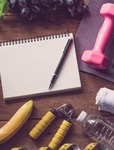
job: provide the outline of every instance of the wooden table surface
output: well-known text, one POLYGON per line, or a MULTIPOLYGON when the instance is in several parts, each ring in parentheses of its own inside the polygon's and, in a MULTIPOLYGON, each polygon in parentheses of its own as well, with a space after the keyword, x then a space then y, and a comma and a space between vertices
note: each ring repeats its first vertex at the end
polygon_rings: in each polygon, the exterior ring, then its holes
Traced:
MULTIPOLYGON (((53 108, 56 108, 65 103, 71 103, 74 107, 75 114, 72 120, 72 126, 69 132, 62 143, 62 144, 67 143, 74 143, 78 145, 82 149, 92 141, 86 134, 83 129, 82 126, 75 121, 78 114, 83 110, 90 114, 102 114, 98 110, 97 106, 95 104, 95 98, 97 93, 100 88, 105 87, 113 89, 113 83, 109 82, 98 77, 90 74, 86 73, 80 71, 80 73, 82 84, 82 89, 78 91, 58 94, 38 97, 33 97, 22 99, 14 100, 7 103, 3 100, 1 84, 0 85, 0 127, 2 127, 13 115, 18 109, 21 106, 27 101, 31 99, 34 101, 34 106, 33 111, 31 116, 20 130, 8 141, 0 146, 0 150, 9 150, 13 147, 22 146, 29 148, 32 150, 38 150, 42 146, 47 146, 50 141, 60 125, 63 119, 62 118, 56 119, 40 137, 35 141, 30 138, 28 134, 29 132, 36 124, 42 117, 45 113, 53 108)), ((78 19, 71 19, 67 14, 63 15, 62 13, 58 13, 51 16, 50 18, 48 17, 39 22, 27 23, 23 21, 18 16, 10 15, 5 17, 3 22, 0 25, 0 41, 4 41, 14 39, 19 39, 27 37, 33 37, 37 35, 45 35, 57 33, 62 33, 66 31, 72 32, 75 36, 80 22, 78 19)), ((114 122, 114 116, 110 114, 103 114, 101 115, 106 115, 107 118, 114 122)))

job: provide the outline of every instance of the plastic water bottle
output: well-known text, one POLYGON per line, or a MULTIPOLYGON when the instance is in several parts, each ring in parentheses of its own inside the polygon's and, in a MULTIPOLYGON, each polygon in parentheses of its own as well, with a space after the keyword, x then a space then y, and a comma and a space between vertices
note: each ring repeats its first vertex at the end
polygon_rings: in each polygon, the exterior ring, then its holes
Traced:
POLYGON ((102 150, 114 150, 114 123, 111 122, 105 118, 101 116, 92 115, 88 115, 86 112, 82 111, 78 117, 77 120, 78 122, 82 123, 83 126, 86 132, 91 138, 92 139, 98 143, 100 143, 102 150))

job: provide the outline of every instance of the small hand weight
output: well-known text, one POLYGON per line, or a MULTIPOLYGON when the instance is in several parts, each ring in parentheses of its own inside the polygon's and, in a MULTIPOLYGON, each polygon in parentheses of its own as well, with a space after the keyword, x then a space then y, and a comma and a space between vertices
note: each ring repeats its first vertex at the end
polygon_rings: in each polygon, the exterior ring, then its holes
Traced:
POLYGON ((86 63, 90 65, 94 68, 101 69, 106 69, 108 65, 109 58, 105 55, 104 54, 105 49, 111 37, 114 26, 114 4, 108 3, 104 4, 103 4, 101 8, 100 13, 105 19, 101 28, 97 36, 97 37, 93 50, 88 50, 84 51, 83 55, 82 56, 82 60, 86 63))

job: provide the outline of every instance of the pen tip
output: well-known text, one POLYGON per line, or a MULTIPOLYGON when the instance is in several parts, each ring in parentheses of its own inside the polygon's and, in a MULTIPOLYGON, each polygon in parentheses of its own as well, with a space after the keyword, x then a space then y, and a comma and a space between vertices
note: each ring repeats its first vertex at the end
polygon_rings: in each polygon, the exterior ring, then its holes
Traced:
POLYGON ((53 85, 52 83, 50 84, 48 89, 51 90, 53 85))

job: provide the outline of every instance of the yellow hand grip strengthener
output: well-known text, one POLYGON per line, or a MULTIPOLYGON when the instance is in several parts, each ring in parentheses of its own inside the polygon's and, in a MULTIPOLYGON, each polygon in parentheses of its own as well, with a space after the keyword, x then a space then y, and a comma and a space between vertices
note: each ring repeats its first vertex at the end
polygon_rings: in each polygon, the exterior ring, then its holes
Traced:
POLYGON ((52 110, 46 113, 46 114, 36 125, 29 133, 29 134, 33 139, 37 139, 41 134, 50 124, 56 117, 56 116, 61 115, 65 117, 66 118, 62 123, 54 136, 48 146, 48 149, 54 150, 58 148, 58 147, 61 143, 64 138, 69 130, 71 126, 71 122, 70 122, 73 112, 73 108, 71 104, 63 104, 63 105, 56 109, 52 109, 52 110))

